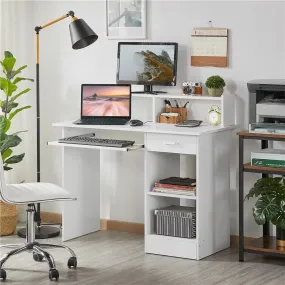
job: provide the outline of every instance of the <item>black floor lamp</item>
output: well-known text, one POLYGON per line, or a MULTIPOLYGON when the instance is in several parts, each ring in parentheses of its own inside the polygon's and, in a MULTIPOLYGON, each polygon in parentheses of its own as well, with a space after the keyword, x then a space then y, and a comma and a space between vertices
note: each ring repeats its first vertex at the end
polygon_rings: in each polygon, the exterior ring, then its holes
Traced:
MULTIPOLYGON (((71 11, 61 17, 54 20, 46 24, 35 28, 36 34, 36 103, 37 107, 36 111, 37 115, 37 182, 40 182, 40 88, 39 65, 39 32, 43 29, 56 23, 66 18, 71 17, 72 22, 69 25, 70 34, 72 46, 73 49, 80 49, 88 46, 96 41, 98 37, 95 33, 86 23, 83 19, 79 19, 75 16, 73 11, 71 11)), ((49 226, 42 226, 40 216, 40 204, 37 204, 37 213, 35 216, 35 221, 37 222, 36 231, 36 239, 42 239, 54 237, 58 236, 60 234, 60 230, 58 228, 49 226)), ((26 228, 18 229, 18 236, 25 238, 26 236, 26 228)))

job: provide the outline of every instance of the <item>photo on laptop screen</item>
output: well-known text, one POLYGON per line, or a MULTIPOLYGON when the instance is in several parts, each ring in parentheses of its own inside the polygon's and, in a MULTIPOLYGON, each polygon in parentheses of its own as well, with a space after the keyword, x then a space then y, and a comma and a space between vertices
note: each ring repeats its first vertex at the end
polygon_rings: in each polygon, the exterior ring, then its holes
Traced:
POLYGON ((87 86, 83 86, 82 93, 82 117, 95 116, 115 116, 126 117, 130 115, 130 99, 131 94, 129 86, 94 86, 91 85, 87 86))

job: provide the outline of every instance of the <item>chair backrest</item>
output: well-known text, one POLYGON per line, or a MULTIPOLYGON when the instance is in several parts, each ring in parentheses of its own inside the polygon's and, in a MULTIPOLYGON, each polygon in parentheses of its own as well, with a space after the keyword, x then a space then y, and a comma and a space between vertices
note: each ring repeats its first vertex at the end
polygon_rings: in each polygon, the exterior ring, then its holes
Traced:
POLYGON ((5 202, 10 203, 10 202, 7 197, 7 192, 6 194, 7 189, 5 180, 4 173, 3 163, 1 155, 0 156, 0 200, 4 201, 5 202))

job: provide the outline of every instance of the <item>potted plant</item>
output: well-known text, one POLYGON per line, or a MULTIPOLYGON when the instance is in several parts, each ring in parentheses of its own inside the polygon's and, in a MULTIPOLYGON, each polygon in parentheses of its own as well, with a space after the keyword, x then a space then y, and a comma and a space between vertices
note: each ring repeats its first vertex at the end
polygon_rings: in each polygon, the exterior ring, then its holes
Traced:
MULTIPOLYGON (((18 89, 18 84, 26 80, 33 81, 33 79, 31 79, 18 76, 27 66, 25 65, 17 69, 15 67, 16 60, 11 52, 5 51, 5 58, 0 63, 2 67, 4 76, 0 78, 0 87, 2 97, 0 97, 0 105, 2 112, 0 116, 0 149, 5 172, 12 169, 11 165, 18 163, 24 159, 25 153, 14 155, 14 148, 18 146, 22 141, 18 134, 24 131, 11 132, 10 130, 12 119, 20 112, 31 107, 32 106, 27 106, 19 107, 19 103, 17 103, 17 99, 21 96, 29 92, 31 88, 27 88, 19 92, 18 89)), ((0 235, 7 235, 11 234, 15 231, 17 222, 17 210, 16 205, 7 204, 0 200, 0 235)))
POLYGON ((212 76, 208 78, 206 82, 206 86, 208 90, 209 95, 212 96, 221 96, 223 93, 224 88, 226 85, 226 84, 223 78, 222 78, 218 75, 214 76, 212 76))
POLYGON ((253 197, 257 197, 258 198, 253 209, 253 215, 255 222, 259 225, 263 225, 267 222, 272 222, 276 227, 276 233, 277 245, 280 247, 285 247, 285 180, 282 178, 262 178, 257 181, 252 189, 248 193, 245 198, 249 199, 253 197))

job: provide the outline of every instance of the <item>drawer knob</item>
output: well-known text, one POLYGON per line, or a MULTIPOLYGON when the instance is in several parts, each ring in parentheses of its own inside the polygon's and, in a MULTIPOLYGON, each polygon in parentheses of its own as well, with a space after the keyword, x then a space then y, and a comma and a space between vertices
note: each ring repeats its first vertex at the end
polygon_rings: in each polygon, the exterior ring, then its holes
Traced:
POLYGON ((168 142, 170 141, 166 142, 168 141, 162 143, 165 145, 177 145, 180 143, 178 142, 168 142))

